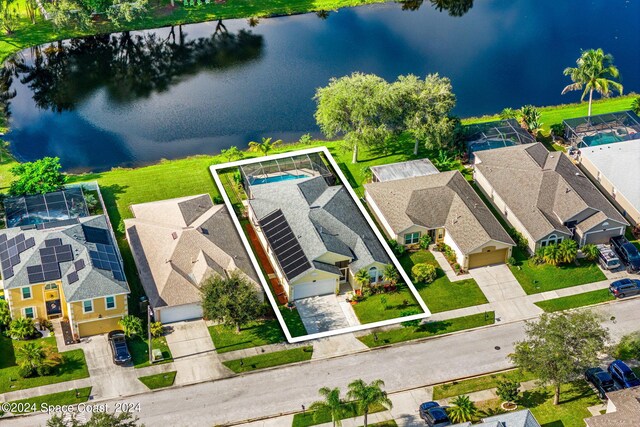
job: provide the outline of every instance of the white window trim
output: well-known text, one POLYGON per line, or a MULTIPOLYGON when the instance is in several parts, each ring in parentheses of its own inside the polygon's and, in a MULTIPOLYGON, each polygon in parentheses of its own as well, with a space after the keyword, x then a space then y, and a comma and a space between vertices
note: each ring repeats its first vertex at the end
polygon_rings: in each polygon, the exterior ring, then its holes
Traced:
POLYGON ((117 301, 116 296, 108 296, 104 298, 105 305, 105 309, 108 310, 115 310, 117 307, 117 301), (108 298, 113 298, 113 303, 114 303, 113 307, 109 308, 107 302, 108 298))
POLYGON ((406 245, 419 243, 421 235, 422 234, 418 231, 419 232, 405 233, 404 238, 404 244, 406 245), (412 236, 417 235, 415 238, 412 236))
POLYGON ((22 300, 29 300, 33 299, 33 291, 31 287, 29 286, 25 286, 27 287, 21 287, 20 289, 22 300), (29 297, 25 298, 24 293, 24 289, 29 289, 29 297))
POLYGON ((37 307, 25 307, 22 309, 22 313, 23 317, 27 318, 26 311, 28 309, 32 309, 33 313, 33 315, 32 319, 36 319, 37 317, 37 307))
POLYGON ((94 305, 93 300, 84 300, 82 303, 82 307, 83 311, 84 314, 93 313, 94 311, 94 305), (89 301, 91 304, 91 310, 86 310, 85 302, 86 302, 89 301))

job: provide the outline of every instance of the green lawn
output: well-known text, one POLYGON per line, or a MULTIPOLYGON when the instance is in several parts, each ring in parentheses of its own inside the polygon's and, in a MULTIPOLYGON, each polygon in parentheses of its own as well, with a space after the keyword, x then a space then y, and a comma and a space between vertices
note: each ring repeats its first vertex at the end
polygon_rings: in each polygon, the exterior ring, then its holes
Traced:
POLYGON ((553 312, 571 309, 596 304, 603 302, 614 300, 615 298, 610 294, 608 288, 594 291, 543 301, 537 302, 535 304, 546 312, 553 312))
POLYGON ((295 309, 291 310, 286 307, 280 307, 280 311, 286 325, 292 337, 296 337, 303 336, 308 334, 306 329, 297 310, 295 309))
POLYGON ((174 371, 152 375, 137 378, 151 390, 168 387, 174 384, 175 378, 177 372, 174 371))
POLYGON ((592 416, 587 408, 591 406, 601 404, 601 401, 585 381, 579 381, 575 383, 563 385, 561 388, 560 405, 553 405, 553 391, 552 387, 539 388, 529 391, 523 392, 517 403, 530 409, 532 413, 539 423, 544 427, 585 427, 584 418, 592 416))
MULTIPOLYGON (((331 416, 323 413, 315 417, 313 411, 306 411, 308 412, 295 414, 292 423, 292 427, 306 427, 320 424, 329 423, 331 422, 331 416)), ((354 402, 348 402, 344 404, 344 416, 341 418, 342 420, 350 418, 362 416, 363 414, 354 402)), ((371 409, 369 413, 383 412, 387 409, 381 405, 376 405, 371 409)), ((386 426, 392 426, 396 424, 368 424, 371 426, 379 425, 386 426)))
POLYGON ((437 277, 435 281, 427 285, 423 283, 414 283, 421 297, 430 309, 432 313, 437 313, 472 306, 489 303, 474 279, 469 279, 452 282, 449 280, 444 272, 439 266, 432 253, 425 250, 418 251, 404 254, 399 260, 402 266, 410 277, 413 265, 419 263, 427 263, 435 266, 437 270, 437 277))
POLYGON ((10 403, 15 404, 28 405, 28 407, 24 407, 25 411, 20 411, 14 412, 14 414, 35 412, 39 412, 41 410, 45 410, 46 406, 71 405, 81 403, 88 401, 91 393, 92 387, 87 387, 85 388, 73 389, 61 392, 44 395, 10 402, 10 403))
POLYGON ((415 314, 423 312, 419 305, 406 285, 399 285, 395 292, 382 293, 369 296, 352 306, 357 317, 362 324, 402 317, 402 312, 415 314), (386 298, 386 308, 382 303, 382 298, 386 298))
MULTIPOLYGON (((127 340, 128 347, 132 357, 132 361, 135 368, 140 368, 150 366, 149 358, 148 339, 145 337, 136 336, 127 340)), ((163 336, 158 338, 152 338, 152 349, 161 349, 164 359, 161 361, 155 362, 154 365, 170 362, 172 361, 172 356, 165 338, 163 336)))
POLYGON ((283 332, 277 319, 271 319, 252 322, 242 328, 237 334, 235 328, 222 325, 211 326, 208 328, 215 347, 218 353, 222 353, 281 342, 285 340, 283 332))
POLYGON ((519 370, 512 370, 505 372, 482 376, 465 380, 447 383, 434 386, 433 391, 433 399, 438 400, 465 394, 469 394, 478 391, 485 390, 497 387, 498 381, 503 381, 507 379, 522 382, 533 380, 537 378, 533 374, 519 370))
POLYGON ((359 337, 357 338, 370 348, 406 341, 450 333, 482 326, 491 325, 495 323, 495 313, 491 310, 490 312, 477 314, 441 321, 430 322, 416 327, 405 327, 397 328, 386 331, 374 333, 359 337))
MULTIPOLYGON (((83 350, 79 349, 64 352, 60 352, 63 358, 63 363, 58 366, 53 374, 48 376, 28 378, 21 378, 18 374, 19 368, 16 361, 17 349, 29 341, 21 341, 11 340, 0 333, 0 393, 2 393, 73 380, 90 377, 89 375, 83 350)), ((52 347, 58 351, 54 337, 47 337, 38 340, 52 347)))
POLYGON ((262 354, 250 357, 223 362, 223 364, 236 373, 251 371, 261 369, 309 360, 311 359, 313 352, 313 346, 305 346, 286 350, 262 354))

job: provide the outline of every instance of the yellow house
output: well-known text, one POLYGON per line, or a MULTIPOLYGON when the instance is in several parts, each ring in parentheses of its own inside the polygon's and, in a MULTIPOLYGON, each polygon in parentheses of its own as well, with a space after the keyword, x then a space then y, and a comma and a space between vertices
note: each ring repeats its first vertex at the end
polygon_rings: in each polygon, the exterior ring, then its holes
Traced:
POLYGON ((118 321, 128 313, 127 296, 130 291, 123 272, 122 262, 115 240, 104 215, 99 215, 56 222, 51 222, 46 225, 9 228, 0 232, 0 261, 2 268, 4 295, 9 304, 12 318, 25 317, 39 319, 50 319, 62 318, 68 321, 73 335, 81 337, 103 333, 118 328, 118 321))

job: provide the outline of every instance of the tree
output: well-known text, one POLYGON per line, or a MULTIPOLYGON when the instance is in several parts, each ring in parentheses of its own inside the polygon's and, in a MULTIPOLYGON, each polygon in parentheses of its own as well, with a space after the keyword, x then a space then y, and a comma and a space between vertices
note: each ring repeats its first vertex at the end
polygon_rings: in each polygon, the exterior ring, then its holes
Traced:
POLYGON ((30 318, 20 317, 15 319, 10 322, 9 330, 9 334, 13 337, 17 339, 22 340, 27 339, 33 336, 36 332, 33 320, 30 318))
POLYGON ((237 271, 233 271, 228 278, 216 275, 207 280, 201 287, 203 312, 205 317, 209 319, 221 322, 228 326, 234 326, 239 333, 242 325, 259 317, 263 311, 263 305, 259 298, 258 293, 254 285, 243 275, 237 271))
POLYGON ((512 403, 516 401, 519 393, 520 383, 516 381, 507 379, 503 381, 498 381, 496 389, 496 393, 504 402, 508 402, 512 403))
POLYGON ((11 35, 20 21, 16 6, 13 6, 14 0, 0 0, 0 26, 6 35, 11 35))
POLYGON ((578 245, 576 241, 572 239, 565 239, 558 244, 558 251, 559 261, 562 263, 573 263, 577 257, 578 245))
POLYGON ((164 331, 163 323, 159 322, 151 322, 150 327, 152 337, 157 338, 163 335, 164 331))
POLYGON ((122 318, 118 323, 122 329, 126 337, 131 337, 135 335, 142 335, 143 331, 143 324, 140 318, 133 315, 127 315, 122 318))
POLYGON ((551 244, 543 248, 542 256, 545 263, 555 266, 560 263, 561 255, 557 244, 551 244))
POLYGON ((554 405, 559 403, 561 385, 579 378, 587 368, 598 364, 597 354, 604 348, 609 336, 607 330, 601 326, 599 318, 590 311, 578 311, 567 313, 544 313, 537 322, 533 321, 525 322, 526 339, 515 343, 515 351, 508 357, 519 367, 536 375, 542 384, 551 384, 555 388, 554 405))
POLYGON ((612 89, 618 91, 621 95, 623 91, 623 86, 615 80, 619 78, 619 71, 613 63, 613 56, 610 54, 605 54, 601 48, 596 49, 590 49, 582 52, 581 56, 576 61, 576 67, 568 67, 563 71, 564 75, 569 76, 573 82, 565 87, 562 92, 562 95, 570 91, 583 90, 581 101, 589 94, 589 99, 588 116, 591 117, 592 107, 592 99, 594 91, 598 92, 601 96, 606 97, 610 96, 612 89))
POLYGON ((515 109, 507 107, 502 110, 499 115, 502 120, 512 119, 516 119, 519 115, 519 111, 515 109))
POLYGON ((50 374, 52 369, 63 361, 60 354, 56 352, 49 345, 43 345, 39 342, 35 341, 30 341, 17 348, 17 357, 19 366, 24 377, 29 377, 35 372, 42 376, 50 374))
POLYGON ((432 238, 430 234, 423 234, 419 239, 419 247, 422 249, 427 250, 432 241, 432 238))
POLYGON ((433 265, 425 263, 418 263, 413 266, 411 270, 413 278, 416 282, 421 283, 430 284, 436 279, 437 275, 437 270, 433 265))
POLYGON ((51 21, 56 28, 61 29, 70 28, 78 30, 88 30, 91 26, 91 16, 88 10, 72 0, 58 0, 54 3, 52 3, 52 9, 50 13, 51 17, 51 21))
POLYGON ((227 149, 223 149, 222 148, 221 153, 229 162, 242 159, 244 156, 244 152, 240 150, 239 150, 237 146, 232 146, 227 149))
POLYGON ((432 158, 433 165, 437 167, 439 171, 447 171, 455 169, 457 161, 454 156, 450 154, 447 150, 439 149, 437 156, 432 158))
POLYGON ((370 276, 367 270, 363 268, 363 269, 360 270, 355 274, 354 279, 361 287, 369 284, 370 282, 370 276))
POLYGON ((9 190, 10 194, 15 196, 19 195, 42 194, 60 190, 64 185, 66 181, 66 176, 60 172, 61 166, 58 157, 45 157, 41 159, 33 162, 20 163, 9 170, 18 179, 12 182, 9 190))
POLYGON ((90 419, 85 422, 77 419, 78 412, 70 412, 59 415, 53 415, 47 422, 46 427, 144 427, 144 425, 138 423, 138 418, 133 416, 133 412, 124 411, 115 413, 103 412, 93 412, 90 419))
POLYGON ((457 397, 451 401, 452 405, 447 411, 450 418, 454 423, 461 423, 465 422, 470 421, 478 414, 478 410, 473 401, 470 400, 469 396, 465 395, 462 395, 457 397))
POLYGON ((540 122, 541 114, 538 109, 534 106, 530 105, 524 105, 520 110, 521 117, 523 122, 531 134, 535 136, 539 132, 542 127, 542 123, 540 122))
POLYGON ((272 142, 272 138, 265 138, 263 137, 261 142, 253 141, 249 142, 249 150, 255 152, 259 152, 263 155, 267 155, 269 151, 273 149, 277 146, 282 144, 282 140, 277 140, 272 142))
POLYGON ((317 104, 315 119, 322 132, 330 138, 343 134, 346 145, 353 150, 352 163, 357 163, 359 146, 371 147, 377 145, 381 146, 393 133, 389 123, 390 98, 389 93, 389 85, 384 79, 372 74, 353 73, 354 74, 337 79, 332 77, 328 86, 317 89, 314 99, 317 104))
POLYGON ((636 96, 638 97, 635 97, 631 105, 631 108, 634 113, 640 115, 640 96, 636 96))
POLYGON ((142 17, 147 13, 147 0, 112 0, 112 5, 106 9, 107 16, 117 27, 121 26, 125 23, 127 23, 142 17))
POLYGON ((383 278, 390 283, 395 284, 399 281, 400 277, 398 270, 391 264, 387 264, 384 269, 383 272, 383 278))
POLYGON ((344 403, 340 397, 340 392, 339 388, 330 389, 324 386, 323 388, 319 389, 319 393, 323 398, 323 400, 313 402, 309 407, 309 410, 314 411, 313 419, 317 420, 326 415, 330 415, 333 427, 339 427, 343 424, 341 421, 346 412, 344 403))
POLYGON ((356 401, 360 411, 363 413, 364 419, 364 427, 367 427, 368 423, 368 414, 373 407, 382 405, 389 410, 391 409, 393 405, 386 392, 382 390, 384 383, 381 379, 377 379, 368 384, 361 379, 356 379, 348 385, 349 391, 348 389, 347 398, 356 401))
POLYGON ((598 259, 599 255, 599 250, 597 246, 593 244, 585 244, 581 249, 581 250, 584 255, 586 260, 592 262, 594 262, 598 259))
POLYGON ((0 299, 0 331, 1 331, 7 328, 11 322, 11 315, 8 302, 4 299, 0 299))

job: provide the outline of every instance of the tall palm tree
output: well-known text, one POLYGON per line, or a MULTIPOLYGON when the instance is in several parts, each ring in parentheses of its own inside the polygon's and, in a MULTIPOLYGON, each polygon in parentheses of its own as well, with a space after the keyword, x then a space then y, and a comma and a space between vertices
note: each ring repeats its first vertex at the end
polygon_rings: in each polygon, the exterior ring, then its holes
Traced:
POLYGON ((342 423, 341 421, 346 412, 345 410, 344 403, 340 397, 340 392, 339 388, 329 389, 328 387, 319 388, 319 394, 325 399, 314 402, 309 406, 309 410, 314 411, 314 420, 322 415, 327 414, 331 416, 333 427, 341 427, 342 423))
POLYGON ((361 269, 355 274, 354 278, 356 282, 362 286, 367 286, 370 282, 370 277, 369 272, 365 269, 361 269))
POLYGON ((396 284, 400 278, 399 272, 398 271, 395 267, 395 266, 391 264, 387 264, 384 269, 383 272, 383 276, 385 280, 393 284, 396 284))
POLYGON ((554 266, 558 264, 560 260, 560 256, 561 254, 559 248, 557 244, 552 244, 545 247, 543 253, 543 259, 546 263, 554 266))
POLYGON ((582 90, 581 102, 589 93, 589 101, 588 116, 591 117, 592 107, 592 99, 594 90, 604 97, 608 97, 611 93, 611 87, 622 95, 623 89, 623 85, 613 79, 619 79, 619 71, 613 63, 613 56, 610 54, 605 54, 601 48, 597 49, 590 49, 582 52, 581 56, 576 60, 577 67, 568 67, 563 71, 564 75, 570 76, 573 83, 565 87, 562 92, 562 95, 569 91, 582 90))
POLYGON ((32 341, 26 343, 18 348, 17 351, 18 360, 21 367, 28 367, 33 371, 43 366, 53 367, 57 365, 61 362, 61 355, 53 350, 50 346, 46 346, 36 341, 32 341))
POLYGON ((381 379, 375 380, 368 384, 367 384, 361 379, 356 379, 348 385, 349 390, 346 396, 351 400, 355 400, 364 416, 364 427, 367 427, 368 423, 368 414, 373 406, 381 405, 388 409, 391 409, 393 405, 386 392, 382 390, 384 383, 381 379))
POLYGON ((575 261, 577 254, 578 246, 576 241, 571 239, 565 239, 558 244, 559 260, 563 263, 571 263, 575 261))
POLYGON ((272 138, 265 138, 263 137, 261 142, 253 141, 249 142, 249 150, 255 152, 259 152, 263 154, 263 155, 267 155, 269 151, 270 151, 280 144, 282 144, 282 140, 277 140, 272 142, 272 138))
POLYGON ((461 423, 471 421, 477 416, 478 410, 473 401, 470 400, 469 396, 461 395, 454 399, 452 402, 453 405, 448 409, 448 414, 451 420, 455 423, 461 423))

